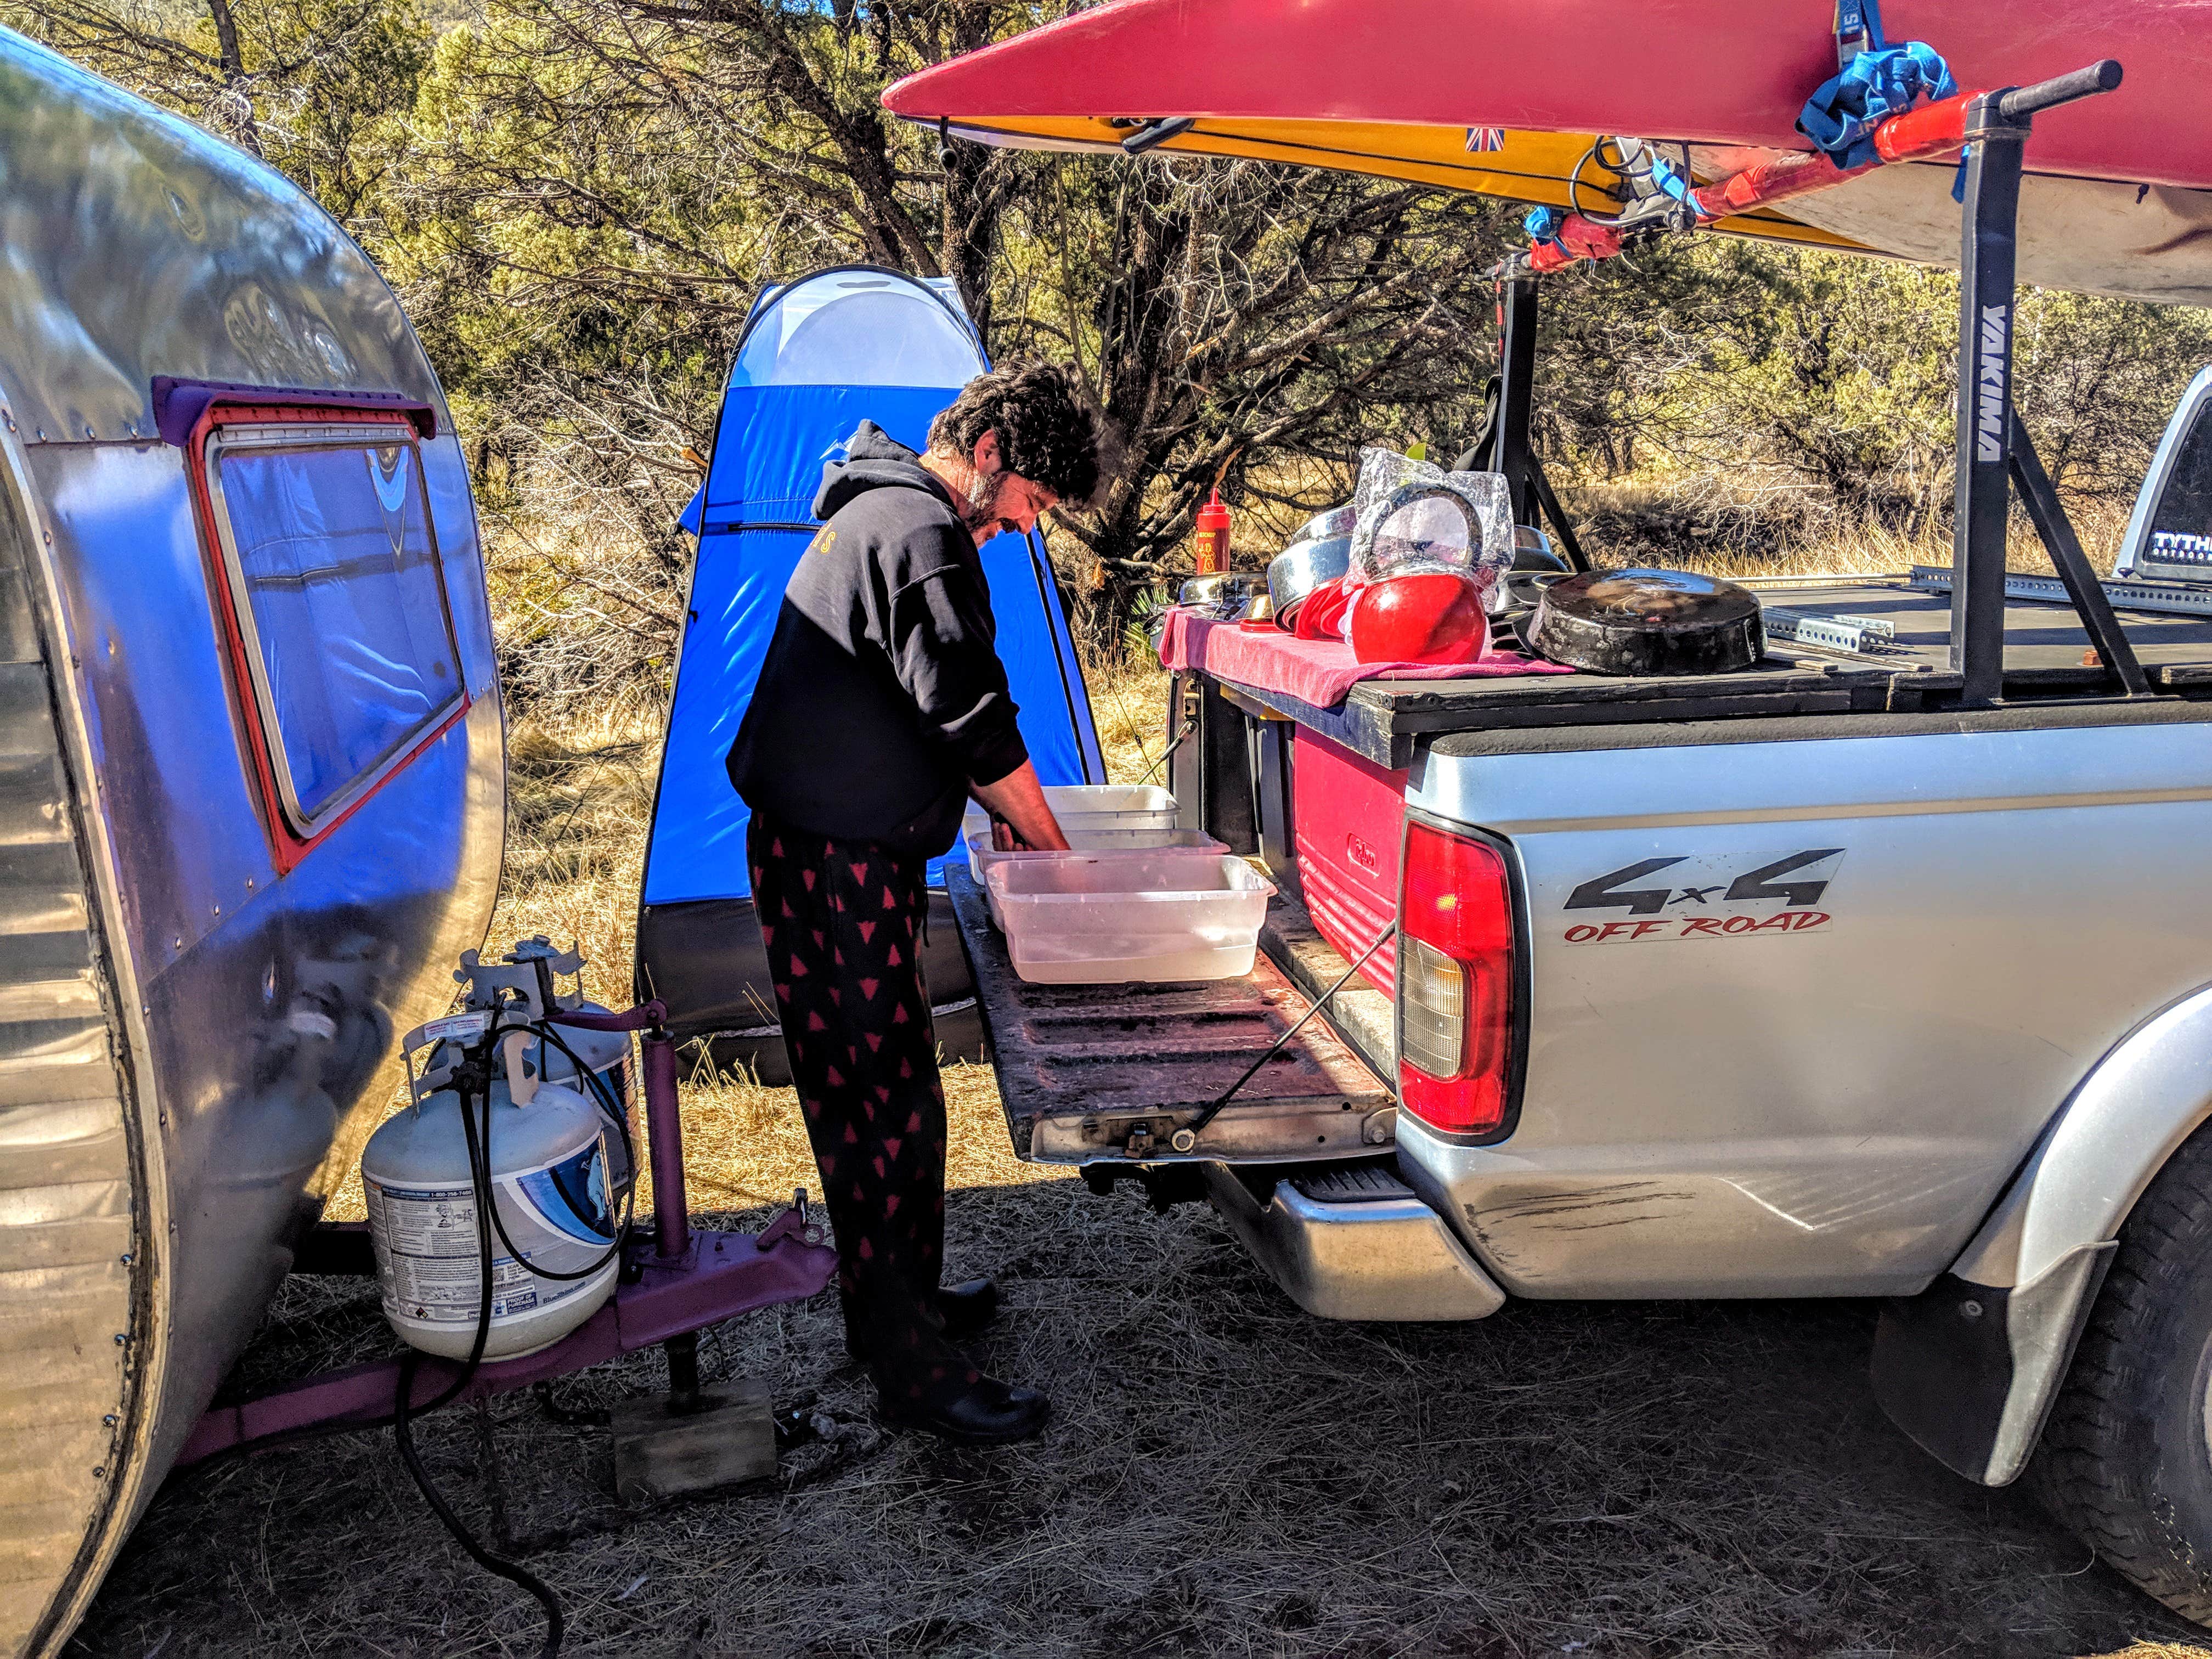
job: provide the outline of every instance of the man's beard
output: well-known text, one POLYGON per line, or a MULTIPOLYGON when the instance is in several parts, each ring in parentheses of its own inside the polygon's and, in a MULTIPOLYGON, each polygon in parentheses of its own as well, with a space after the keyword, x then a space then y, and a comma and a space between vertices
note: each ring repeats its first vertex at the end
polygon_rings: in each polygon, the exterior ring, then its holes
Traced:
POLYGON ((1004 471, 986 474, 977 472, 968 491, 968 501, 959 512, 963 525, 974 535, 995 523, 997 527, 993 533, 1018 531, 1018 526, 998 513, 998 504, 1006 489, 1008 476, 1004 471))

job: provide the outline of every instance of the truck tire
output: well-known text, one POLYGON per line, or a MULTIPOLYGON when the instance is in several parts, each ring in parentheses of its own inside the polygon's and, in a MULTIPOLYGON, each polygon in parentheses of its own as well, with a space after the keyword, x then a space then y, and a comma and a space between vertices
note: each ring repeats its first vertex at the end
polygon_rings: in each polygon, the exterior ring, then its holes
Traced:
POLYGON ((2166 1606, 2199 1624, 2212 1624, 2212 1124, 2186 1140, 2154 1179, 2121 1229, 2119 1247, 2032 1466, 2031 1486, 2045 1506, 2121 1573, 2166 1606))

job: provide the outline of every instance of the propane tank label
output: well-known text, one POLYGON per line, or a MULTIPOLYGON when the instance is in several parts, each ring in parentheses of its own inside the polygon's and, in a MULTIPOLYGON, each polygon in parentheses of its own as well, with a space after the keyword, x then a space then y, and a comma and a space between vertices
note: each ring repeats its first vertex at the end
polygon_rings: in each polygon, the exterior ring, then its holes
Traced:
MULTIPOLYGON (((527 1264, 554 1272, 579 1273, 601 1258, 613 1242, 615 1222, 607 1188, 604 1136, 565 1158, 530 1170, 509 1172, 493 1182, 499 1218, 521 1260, 515 1260, 495 1233, 492 1313, 495 1319, 551 1306, 592 1286, 592 1279, 568 1280, 544 1279, 527 1264)), ((480 1294, 476 1192, 472 1184, 401 1187, 364 1182, 383 1300, 391 1312, 420 1322, 471 1323, 477 1317, 480 1294)))

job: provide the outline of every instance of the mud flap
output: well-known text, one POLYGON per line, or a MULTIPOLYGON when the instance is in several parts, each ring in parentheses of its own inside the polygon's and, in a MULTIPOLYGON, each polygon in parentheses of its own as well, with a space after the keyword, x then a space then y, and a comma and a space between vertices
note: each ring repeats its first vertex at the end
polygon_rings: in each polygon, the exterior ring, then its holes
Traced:
POLYGON ((2118 1243, 2109 1241, 2075 1248, 2027 1286, 1984 1286, 1948 1273, 1916 1297, 1893 1299, 1886 1305, 1877 1326, 1871 1369, 1876 1398, 1889 1418, 1915 1442, 1954 1472, 1988 1486, 2007 1486, 2024 1470, 2054 1402, 2118 1243))

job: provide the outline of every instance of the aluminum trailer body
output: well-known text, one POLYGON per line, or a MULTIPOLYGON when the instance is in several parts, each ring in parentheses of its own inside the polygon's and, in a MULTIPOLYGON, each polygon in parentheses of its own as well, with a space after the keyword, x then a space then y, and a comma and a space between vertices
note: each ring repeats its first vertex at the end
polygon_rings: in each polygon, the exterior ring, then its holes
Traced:
POLYGON ((0 1653, 55 1653, 261 1316, 299 1237, 356 1158, 397 1077, 392 1035, 447 1005, 453 957, 483 938, 496 885, 504 817, 504 744, 479 546, 465 466, 431 369, 389 289, 356 246, 301 191, 252 158, 3 29, 0 37, 0 1653))

